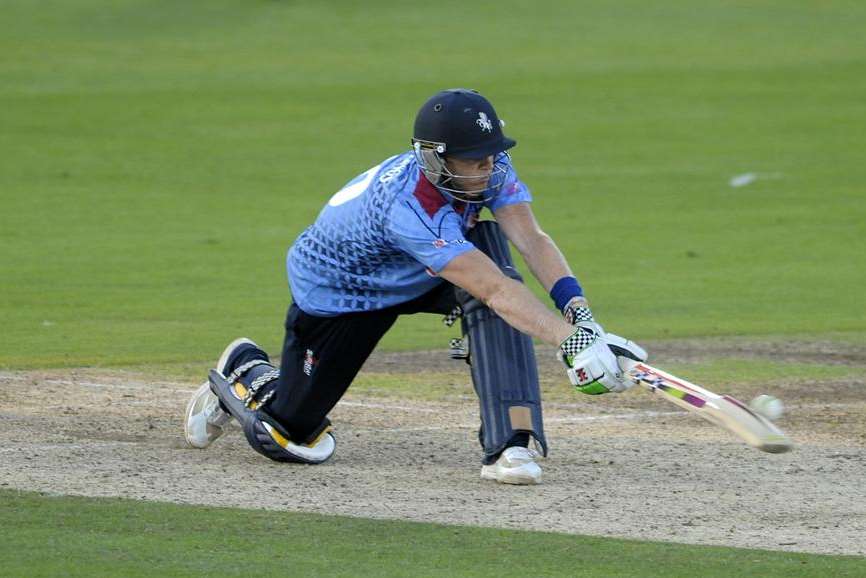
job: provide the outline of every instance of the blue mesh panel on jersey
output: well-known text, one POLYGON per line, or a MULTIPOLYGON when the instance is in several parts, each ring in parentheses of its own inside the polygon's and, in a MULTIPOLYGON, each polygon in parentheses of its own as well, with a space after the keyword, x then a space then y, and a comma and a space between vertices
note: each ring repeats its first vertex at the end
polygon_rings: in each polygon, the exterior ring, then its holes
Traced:
MULTIPOLYGON (((413 154, 408 152, 388 159, 379 166, 353 180, 325 206, 314 223, 299 236, 287 254, 287 267, 294 300, 307 313, 326 316, 349 312, 377 310, 411 300, 433 289, 442 280, 428 272, 428 265, 438 264, 437 271, 449 259, 472 247, 463 237, 478 208, 473 207, 459 216, 443 197, 442 208, 434 215, 429 214, 414 195, 421 176, 413 154), (434 256, 426 264, 427 252, 434 256), (443 233, 443 222, 448 224, 443 233)), ((513 180, 502 189, 509 193, 510 201, 528 200, 528 192, 511 169, 509 177, 513 180)))

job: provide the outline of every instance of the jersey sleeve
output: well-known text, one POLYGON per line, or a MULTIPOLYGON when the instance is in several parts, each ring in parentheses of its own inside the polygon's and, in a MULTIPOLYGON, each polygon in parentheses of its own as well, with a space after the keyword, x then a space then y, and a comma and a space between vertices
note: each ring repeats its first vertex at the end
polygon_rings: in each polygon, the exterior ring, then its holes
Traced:
POLYGON ((519 179, 517 174, 513 166, 509 161, 503 184, 501 188, 495 196, 489 200, 485 202, 485 206, 492 212, 504 206, 524 202, 531 202, 532 198, 531 193, 527 185, 519 179))
POLYGON ((424 207, 413 198, 408 199, 404 198, 393 207, 388 224, 389 232, 395 246, 437 274, 454 258, 473 249, 474 245, 466 239, 461 229, 461 218, 449 205, 444 205, 431 215, 424 207))

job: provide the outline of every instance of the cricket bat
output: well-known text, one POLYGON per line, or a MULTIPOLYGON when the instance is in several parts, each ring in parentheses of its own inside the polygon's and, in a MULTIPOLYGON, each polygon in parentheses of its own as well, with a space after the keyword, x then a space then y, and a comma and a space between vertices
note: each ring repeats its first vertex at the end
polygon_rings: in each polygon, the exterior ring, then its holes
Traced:
POLYGON ((662 395, 667 400, 733 433, 748 444, 760 450, 771 453, 783 453, 791 450, 793 445, 789 438, 770 420, 752 410, 745 404, 729 395, 720 395, 644 363, 618 356, 621 367, 630 379, 653 393, 662 395))

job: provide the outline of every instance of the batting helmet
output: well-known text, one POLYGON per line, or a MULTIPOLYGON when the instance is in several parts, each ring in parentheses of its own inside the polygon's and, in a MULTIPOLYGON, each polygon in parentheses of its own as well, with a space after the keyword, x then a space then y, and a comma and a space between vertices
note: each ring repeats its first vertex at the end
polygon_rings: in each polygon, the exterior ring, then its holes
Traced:
POLYGON ((492 197, 502 185, 508 168, 507 150, 516 145, 516 141, 505 136, 502 130, 503 125, 490 102, 475 90, 458 88, 441 91, 426 101, 416 116, 412 143, 419 165, 427 178, 441 190, 460 200, 468 202, 482 202, 492 197), (473 177, 453 174, 446 165, 445 157, 467 159, 483 159, 490 156, 494 156, 494 166, 486 189, 469 191, 453 187, 456 179, 473 177))

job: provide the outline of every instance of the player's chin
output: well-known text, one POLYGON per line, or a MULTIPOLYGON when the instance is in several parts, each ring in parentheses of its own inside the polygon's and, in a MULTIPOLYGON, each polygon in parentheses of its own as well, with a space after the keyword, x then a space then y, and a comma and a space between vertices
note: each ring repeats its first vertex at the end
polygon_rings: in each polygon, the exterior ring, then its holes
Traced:
POLYGON ((488 186, 489 179, 479 179, 477 180, 465 181, 460 184, 460 189, 468 196, 481 198, 486 190, 488 186))

